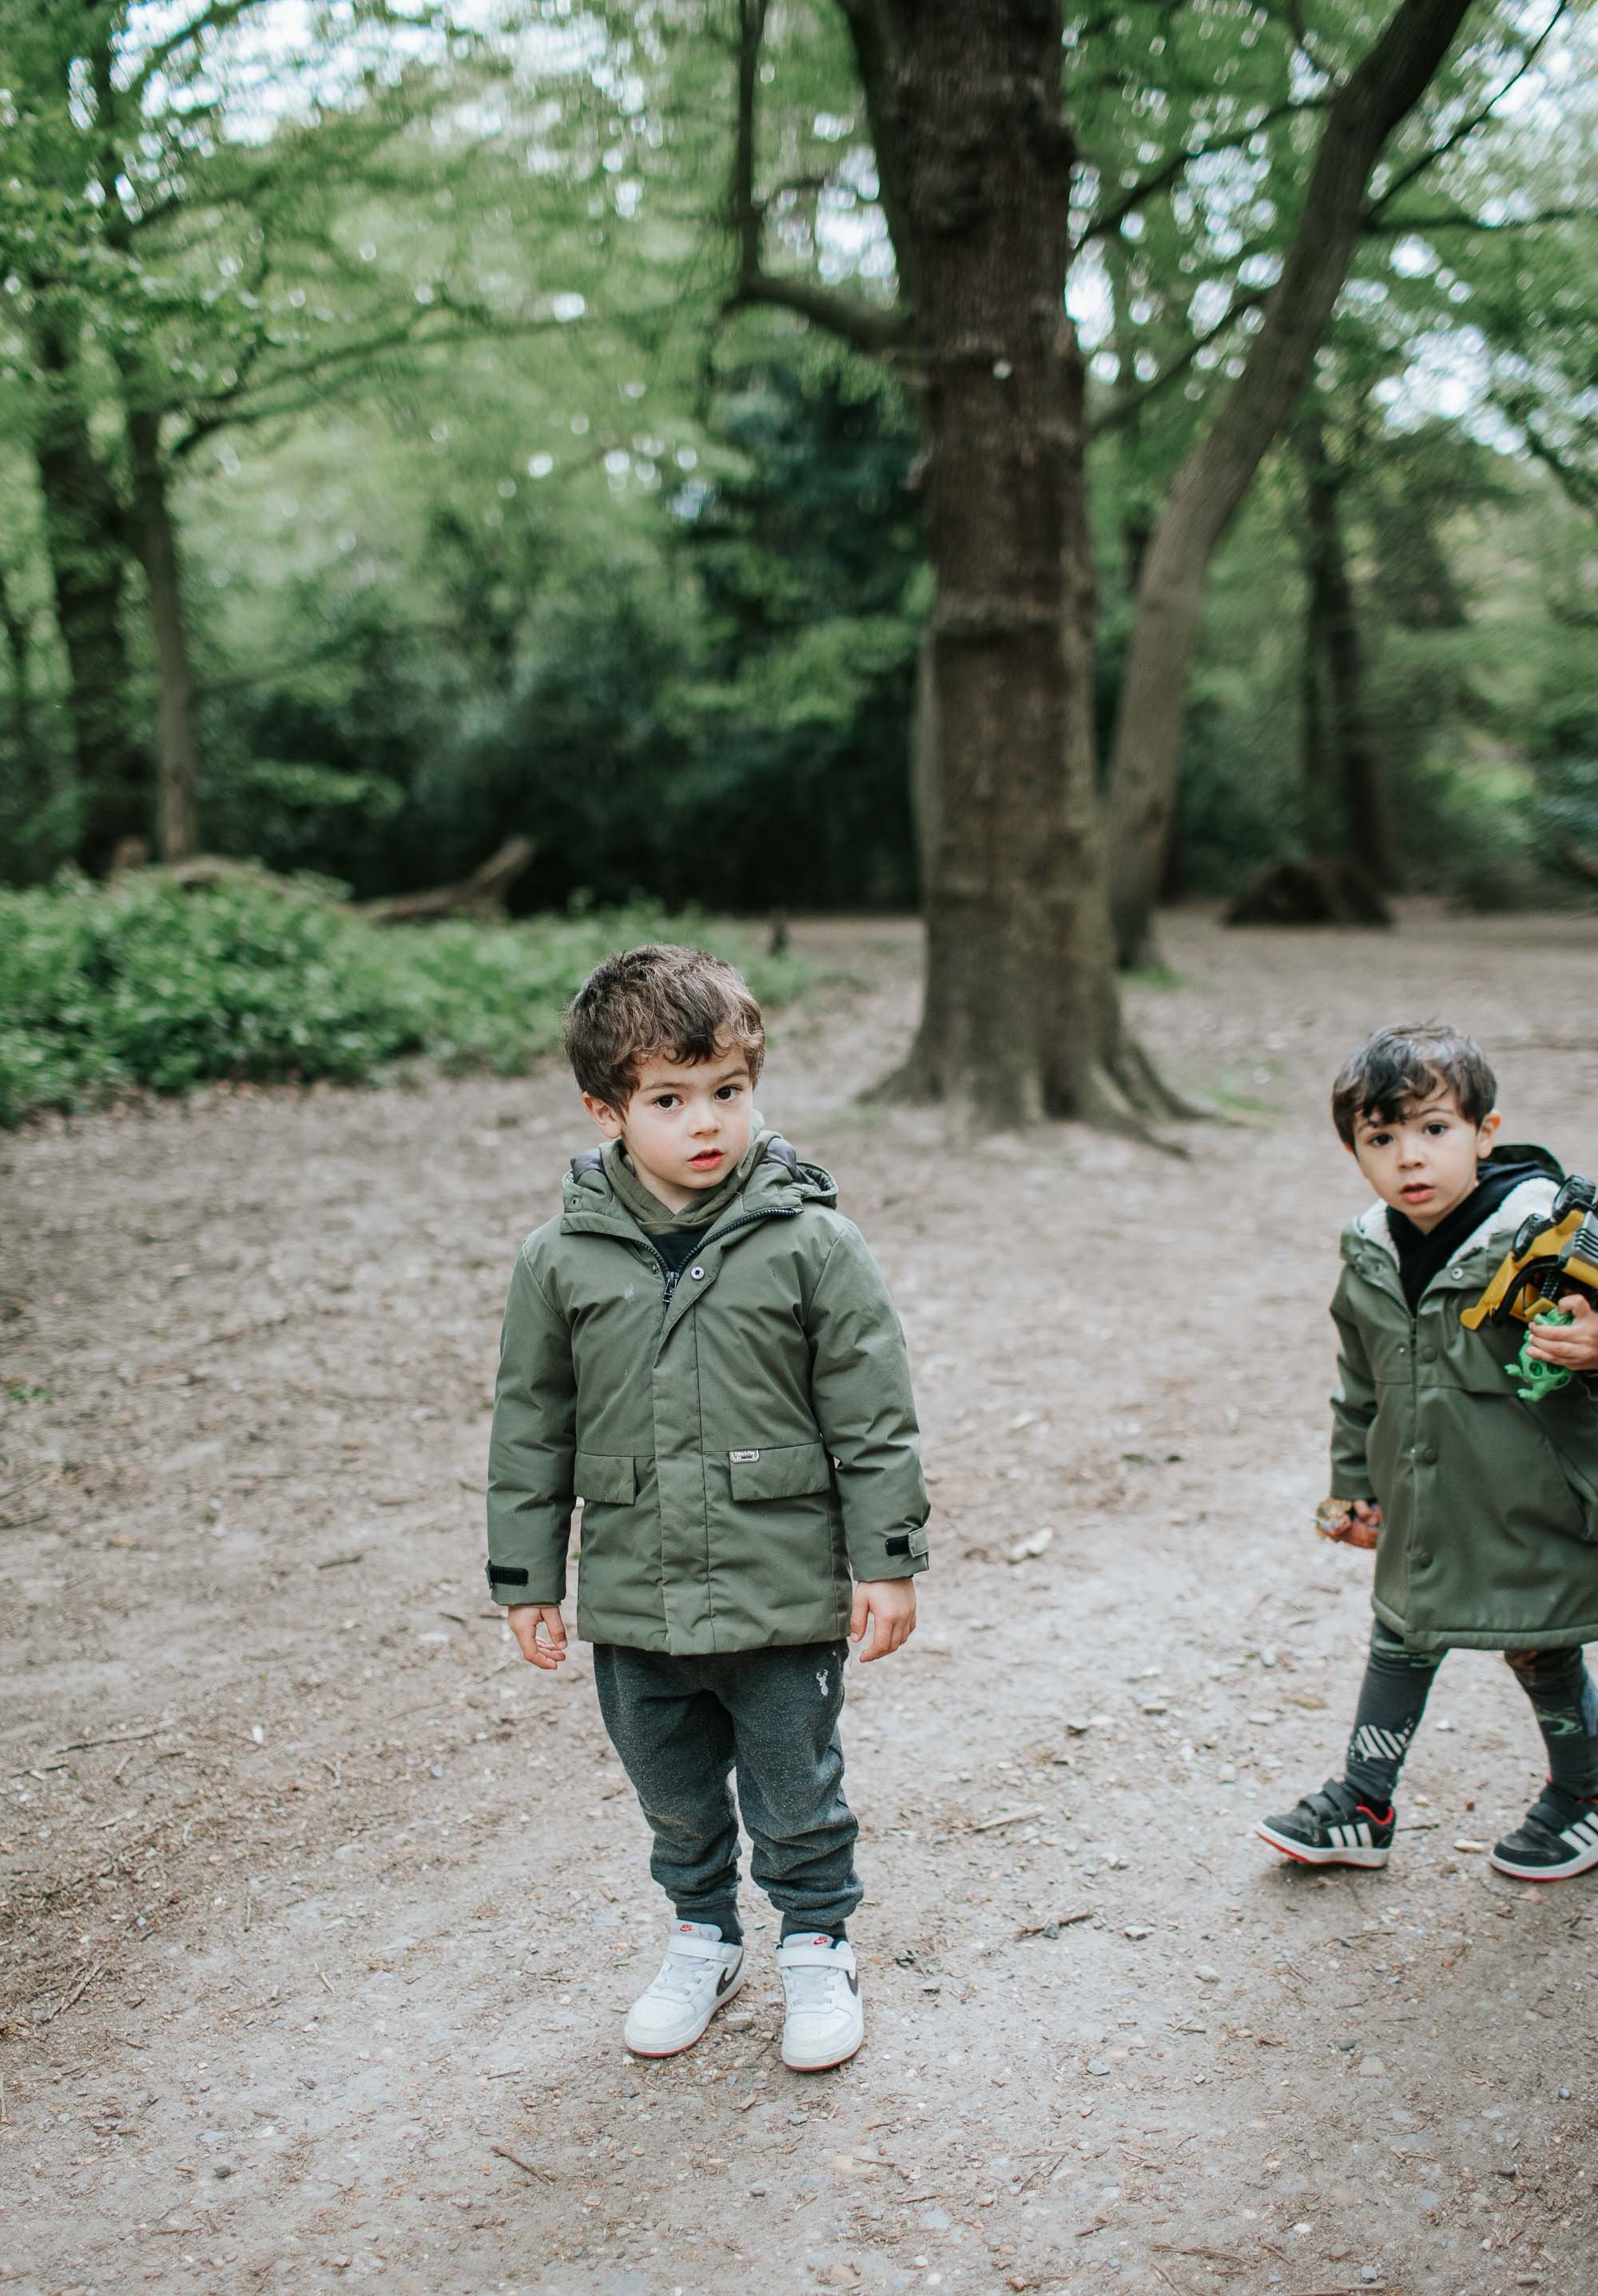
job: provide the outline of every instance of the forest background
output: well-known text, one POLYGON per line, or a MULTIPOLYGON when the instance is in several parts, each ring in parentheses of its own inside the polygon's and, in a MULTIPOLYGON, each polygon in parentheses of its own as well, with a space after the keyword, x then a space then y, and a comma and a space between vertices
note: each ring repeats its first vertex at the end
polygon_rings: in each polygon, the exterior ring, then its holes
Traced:
MULTIPOLYGON (((870 100, 869 45, 914 12, 861 0, 650 0, 612 10, 554 0, 453 10, 378 0, 101 0, 90 8, 0 0, 0 882, 43 890, 9 906, 0 961, 13 1021, 70 950, 78 982, 142 933, 172 969, 172 915, 150 891, 88 894, 120 858, 234 855, 372 900, 464 876, 512 835, 534 843, 512 908, 578 913, 545 983, 553 996, 605 934, 581 915, 621 901, 739 910, 911 907, 922 895, 929 822, 911 795, 929 611, 927 359, 904 332, 902 252, 870 100)), ((1598 868, 1598 337, 1593 15, 1557 0, 1476 8, 1364 188, 1350 259, 1290 417, 1273 431, 1209 571, 1162 889, 1377 917, 1396 890, 1486 907, 1586 899, 1598 868)), ((1062 81, 1072 120, 1065 301, 1081 353, 1094 617, 1090 706, 1100 786, 1110 774, 1139 585, 1177 479, 1246 376, 1306 201, 1325 119, 1386 20, 1359 4, 1128 4, 1065 12, 1062 81)), ((207 1043, 85 1062, 12 1046, 6 1111, 78 1096, 95 1075, 174 1084, 234 1066, 350 1073, 430 1037, 416 1004, 485 976, 466 943, 449 943, 395 1023, 318 891, 289 911, 327 1008, 283 1034, 229 1013, 207 1043)), ((258 898, 236 886, 209 898, 212 941, 263 935, 258 898)), ((462 1056, 515 1059, 527 1042, 485 1026, 462 1056)), ((485 1001, 522 993, 526 952, 485 1001)))

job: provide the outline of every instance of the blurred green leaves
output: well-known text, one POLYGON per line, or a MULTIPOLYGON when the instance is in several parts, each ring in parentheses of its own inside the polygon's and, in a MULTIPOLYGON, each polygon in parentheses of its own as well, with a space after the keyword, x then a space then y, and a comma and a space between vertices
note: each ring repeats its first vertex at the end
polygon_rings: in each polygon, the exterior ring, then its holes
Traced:
POLYGON ((42 1110, 76 1110, 135 1088, 179 1095, 212 1080, 372 1082, 406 1056, 423 1057, 448 1070, 517 1073, 558 1045, 563 1008, 593 964, 611 949, 649 939, 692 939, 738 962, 765 1002, 796 995, 807 976, 797 959, 762 957, 736 930, 696 914, 671 915, 650 902, 500 927, 455 922, 423 929, 380 929, 340 907, 324 887, 242 873, 218 887, 186 889, 158 877, 99 889, 76 879, 20 893, 0 893, 0 1125, 13 1126, 42 1110))

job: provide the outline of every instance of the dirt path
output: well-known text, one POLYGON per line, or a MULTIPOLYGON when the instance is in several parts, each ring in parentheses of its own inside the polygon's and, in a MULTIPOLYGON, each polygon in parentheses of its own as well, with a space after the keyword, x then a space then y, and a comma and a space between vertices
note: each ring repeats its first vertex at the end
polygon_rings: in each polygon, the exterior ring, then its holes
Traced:
POLYGON ((915 944, 907 927, 834 927, 806 936, 850 976, 780 1025, 763 1108, 839 1175, 901 1301, 919 1375, 938 1518, 922 1632, 901 1658, 854 1677, 846 1733, 870 1897, 855 1926, 870 2005, 867 2049, 842 2073, 803 2081, 776 2063, 773 1936, 751 1902, 758 1977, 696 2054, 648 2069, 620 2053, 619 2011, 660 1948, 641 1823, 596 1722, 586 1654, 553 1685, 516 1662, 481 1591, 479 1516, 492 1352, 510 1260, 581 1135, 561 1077, 352 1095, 226 1098, 0 1143, 4 1369, 15 1398, 0 1419, 0 1672, 1 2285, 29 2292, 330 2290, 367 2276, 417 2296, 686 2296, 800 2289, 1387 2291, 1436 2296, 1592 2289, 1596 1881, 1537 1891, 1494 1878, 1475 1851, 1524 1808, 1538 1779, 1537 1740, 1501 1663, 1454 1657, 1412 1764, 1400 1855, 1382 1876, 1291 1872, 1249 1838, 1249 1818, 1320 1781, 1339 1753, 1368 1618, 1366 1562, 1316 1545, 1336 1226, 1360 1191, 1320 1114, 1334 1060, 1376 1020, 1442 1009, 1480 1032, 1498 1058, 1510 1128, 1593 1169, 1598 941, 1578 923, 1413 917, 1398 937, 1226 933, 1184 917, 1167 935, 1181 985, 1136 996, 1147 1037, 1176 1077, 1263 1104, 1248 1128, 1202 1133, 1187 1165, 1068 1128, 950 1159, 927 1120, 856 1110, 848 1095, 887 1065, 914 1009, 915 944))

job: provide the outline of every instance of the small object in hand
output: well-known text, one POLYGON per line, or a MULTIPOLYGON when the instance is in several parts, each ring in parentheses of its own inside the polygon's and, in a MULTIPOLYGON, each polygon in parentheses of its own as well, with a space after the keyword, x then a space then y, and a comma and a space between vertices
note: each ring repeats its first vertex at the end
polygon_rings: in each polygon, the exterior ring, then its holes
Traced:
POLYGON ((1328 1497, 1316 1506, 1315 1520, 1317 1535, 1325 1539, 1335 1542, 1343 1538, 1355 1518, 1355 1506, 1352 1501, 1328 1497))
POLYGON ((1534 1310, 1518 1357, 1504 1367, 1511 1377, 1526 1382, 1516 1389, 1520 1400, 1532 1404, 1568 1385, 1575 1375, 1568 1366, 1543 1360, 1529 1352, 1537 1324, 1545 1322, 1566 1327, 1574 1322, 1573 1315, 1549 1300, 1538 1305, 1534 1310))

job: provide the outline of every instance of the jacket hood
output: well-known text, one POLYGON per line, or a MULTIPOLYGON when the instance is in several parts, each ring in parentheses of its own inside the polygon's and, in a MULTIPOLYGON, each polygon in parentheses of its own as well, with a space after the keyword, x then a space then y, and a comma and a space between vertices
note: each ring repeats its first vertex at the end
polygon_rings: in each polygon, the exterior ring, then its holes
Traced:
MULTIPOLYGON (((1567 1174, 1552 1152, 1535 1144, 1505 1144, 1482 1160, 1482 1168, 1525 1168, 1525 1176, 1454 1250, 1447 1264, 1452 1265, 1499 1235, 1511 1236, 1531 1211, 1545 1211, 1567 1174)), ((1361 1243, 1376 1248, 1397 1265, 1397 1257, 1387 1220, 1388 1206, 1378 1198, 1344 1229, 1343 1257, 1354 1259, 1361 1243)))
MULTIPOLYGON (((710 1219, 717 1221, 751 1212, 795 1213, 807 1206, 835 1207, 838 1193, 835 1180, 822 1166, 803 1162, 787 1142, 757 1118, 755 1135, 737 1172, 717 1188, 705 1192, 710 1219)), ((615 1185, 611 1160, 620 1154, 620 1143, 614 1143, 601 1154, 591 1151, 575 1157, 562 1181, 561 1229, 605 1227, 634 1235, 645 1232, 615 1185)), ((702 1208, 696 1203, 680 1217, 685 1224, 702 1218, 702 1208)), ((669 1227, 672 1218, 661 1206, 661 1226, 669 1227)))

